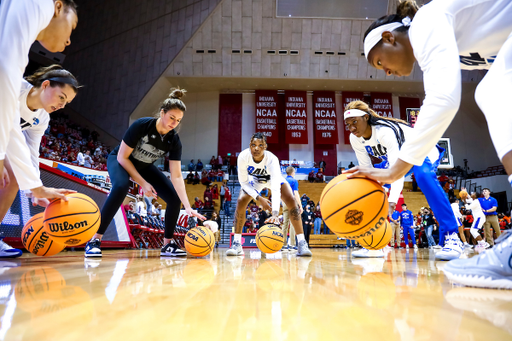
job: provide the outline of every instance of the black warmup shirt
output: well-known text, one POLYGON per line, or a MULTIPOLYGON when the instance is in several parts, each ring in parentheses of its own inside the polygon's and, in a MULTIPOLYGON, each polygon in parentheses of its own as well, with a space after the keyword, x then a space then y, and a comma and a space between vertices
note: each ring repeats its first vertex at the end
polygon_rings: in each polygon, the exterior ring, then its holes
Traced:
MULTIPOLYGON (((128 129, 124 135, 123 140, 129 147, 134 149, 129 158, 137 169, 142 169, 148 167, 160 158, 165 156, 168 153, 169 160, 181 160, 182 148, 181 142, 177 133, 173 130, 163 136, 159 134, 156 128, 157 118, 140 118, 133 123, 128 129)), ((117 156, 119 149, 119 145, 110 153, 117 156)))

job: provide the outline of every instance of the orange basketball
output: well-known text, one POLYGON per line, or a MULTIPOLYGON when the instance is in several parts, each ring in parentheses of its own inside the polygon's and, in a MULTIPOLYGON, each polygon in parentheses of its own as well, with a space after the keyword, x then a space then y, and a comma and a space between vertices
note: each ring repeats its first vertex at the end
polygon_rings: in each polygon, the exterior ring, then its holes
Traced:
POLYGON ((44 229, 48 235, 52 237, 56 243, 68 246, 80 245, 90 240, 97 231, 101 222, 100 211, 93 199, 83 194, 77 193, 67 195, 68 202, 59 199, 51 202, 46 209, 44 213, 44 229))
POLYGON ((329 182, 322 192, 320 200, 320 206, 323 218, 327 226, 339 236, 351 239, 358 239, 370 235, 385 223, 388 213, 388 200, 385 191, 380 184, 375 181, 365 178, 356 177, 347 179, 346 174, 341 174, 329 182))
POLYGON ((392 237, 393 233, 392 229, 390 225, 386 219, 384 224, 383 224, 375 231, 369 236, 361 238, 357 240, 361 246, 367 249, 372 250, 379 250, 385 247, 390 241, 392 237))
POLYGON ((60 253, 65 247, 65 245, 54 242, 53 238, 44 231, 43 226, 44 212, 42 212, 33 216, 25 225, 22 231, 22 235, 21 235, 23 246, 30 252, 39 256, 50 256, 60 253))
POLYGON ((277 225, 269 224, 265 225, 258 230, 256 237, 256 242, 257 246, 262 252, 271 254, 279 251, 282 249, 284 242, 284 237, 281 229, 277 225))
POLYGON ((215 238, 213 232, 209 229, 202 226, 198 226, 198 227, 190 229, 187 233, 185 237, 185 247, 188 253, 194 256, 198 257, 202 257, 208 255, 213 249, 215 242, 215 238))
POLYGON ((44 305, 46 300, 49 296, 53 297, 56 293, 66 286, 66 282, 63 276, 58 271, 53 268, 44 266, 39 266, 39 267, 29 270, 22 275, 15 288, 15 294, 17 305, 25 311, 30 312, 40 310, 44 305))

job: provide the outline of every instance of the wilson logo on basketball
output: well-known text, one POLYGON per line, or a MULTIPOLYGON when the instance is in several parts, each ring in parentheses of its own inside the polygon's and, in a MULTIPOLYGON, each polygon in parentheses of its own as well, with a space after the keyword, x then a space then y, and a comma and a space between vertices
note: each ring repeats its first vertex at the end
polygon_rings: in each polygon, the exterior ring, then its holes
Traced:
POLYGON ((362 222, 363 218, 363 213, 362 211, 354 210, 349 210, 346 215, 345 220, 346 223, 349 224, 354 225, 358 225, 362 222))
POLYGON ((81 241, 82 240, 78 239, 71 238, 67 240, 63 243, 65 244, 68 245, 75 245, 80 243, 81 241))
POLYGON ((32 251, 32 253, 36 254, 37 255, 39 250, 44 248, 47 241, 48 241, 49 237, 44 231, 41 236, 35 245, 32 251))
POLYGON ((66 222, 60 223, 49 223, 48 226, 51 232, 58 232, 59 230, 63 232, 65 231, 69 231, 87 226, 88 226, 87 222, 85 219, 84 221, 75 223, 75 224, 70 223, 66 222))

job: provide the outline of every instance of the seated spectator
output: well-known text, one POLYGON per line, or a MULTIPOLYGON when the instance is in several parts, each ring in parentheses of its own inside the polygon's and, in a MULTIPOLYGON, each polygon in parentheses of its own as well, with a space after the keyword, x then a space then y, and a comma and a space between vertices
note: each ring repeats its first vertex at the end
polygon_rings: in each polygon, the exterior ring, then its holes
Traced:
POLYGON ((248 219, 245 223, 243 229, 243 233, 248 233, 248 230, 251 228, 253 228, 253 224, 252 220, 248 219))
POLYGON ((201 160, 202 159, 198 159, 198 161, 196 165, 196 171, 202 171, 203 169, 203 164, 201 160))
POLYGON ((224 171, 223 171, 219 168, 218 172, 217 173, 217 179, 215 179, 219 182, 223 182, 224 178, 224 171))
POLYGON ((265 222, 268 218, 269 217, 266 211, 260 206, 258 209, 258 217, 259 227, 261 227, 265 225, 265 222))
POLYGON ((195 170, 196 165, 194 164, 194 160, 192 159, 189 164, 188 166, 188 170, 191 172, 195 170))
POLYGON ((217 159, 217 163, 219 170, 223 164, 223 159, 221 155, 219 155, 217 159))
POLYGON ((201 183, 206 186, 209 186, 211 182, 210 181, 208 178, 208 173, 204 168, 201 174, 201 183))
POLYGON ((301 203, 303 208, 307 205, 309 200, 311 199, 304 193, 301 198, 301 203))
POLYGON ((212 168, 208 173, 208 179, 211 183, 212 182, 216 181, 217 177, 217 171, 212 168))
POLYGON ((217 184, 214 184, 211 190, 212 194, 212 199, 214 200, 218 200, 219 198, 219 189, 217 184))
POLYGON ((247 229, 247 233, 257 233, 258 230, 254 224, 251 224, 247 229))
POLYGON ((200 183, 200 178, 198 172, 196 171, 193 178, 193 185, 196 185, 200 183))
POLYGON ((441 187, 445 188, 444 187, 446 183, 447 183, 449 179, 443 171, 439 177, 438 178, 439 183, 440 181, 441 187))
POLYGON ((131 200, 128 204, 124 205, 123 206, 124 209, 126 213, 135 213, 135 203, 132 201, 131 200))
POLYGON ((88 150, 87 150, 84 156, 84 167, 88 168, 92 168, 92 166, 94 163, 90 155, 90 151, 88 150))
POLYGON ((210 197, 206 196, 205 195, 204 209, 212 209, 213 207, 213 203, 210 199, 210 197))
POLYGON ((324 181, 324 177, 323 168, 319 168, 317 173, 316 174, 316 182, 322 182, 324 181))
POLYGON ((308 180, 311 184, 312 183, 315 181, 315 174, 314 170, 310 170, 312 171, 308 174, 308 180))
POLYGON ((204 192, 204 199, 206 204, 206 198, 208 198, 211 203, 213 200, 213 196, 211 190, 209 186, 206 186, 206 188, 204 192))
POLYGON ((193 205, 195 209, 202 209, 204 208, 204 204, 203 201, 200 200, 199 197, 195 197, 195 201, 193 205))
POLYGON ((189 173, 186 177, 187 183, 188 184, 192 184, 194 181, 194 175, 191 169, 189 173))
POLYGON ((102 150, 102 146, 100 145, 95 149, 94 156, 98 156, 103 154, 102 150))

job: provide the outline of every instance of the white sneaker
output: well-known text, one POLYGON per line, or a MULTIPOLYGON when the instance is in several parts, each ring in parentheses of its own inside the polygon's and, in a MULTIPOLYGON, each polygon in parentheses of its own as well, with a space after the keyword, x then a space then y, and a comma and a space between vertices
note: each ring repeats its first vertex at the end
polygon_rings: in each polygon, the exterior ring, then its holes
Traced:
POLYGON ((418 250, 418 248, 417 244, 414 244, 414 250, 418 250))
POLYGON ((406 245, 406 250, 409 250, 409 245, 406 245))
POLYGON ((360 258, 383 258, 384 256, 384 251, 382 250, 370 250, 363 248, 363 249, 355 251, 351 253, 353 257, 360 258))
POLYGON ((312 252, 310 250, 306 241, 304 240, 302 240, 298 245, 298 249, 297 256, 301 256, 310 257, 312 256, 312 252))
POLYGON ((226 251, 226 256, 240 256, 244 254, 241 243, 237 242, 233 242, 232 246, 226 251))
POLYGON ((472 249, 473 247, 473 245, 471 245, 466 242, 464 244, 464 248, 467 248, 472 249))
POLYGON ((444 248, 436 254, 435 258, 438 260, 450 261, 451 260, 460 258, 460 257, 463 252, 463 245, 457 233, 454 232, 446 238, 444 248))
POLYGON ((475 251, 478 253, 482 252, 490 247, 490 244, 483 240, 480 240, 475 248, 475 251))
POLYGON ((442 249, 443 247, 439 245, 435 245, 431 248, 436 249, 442 249))
POLYGON ((0 240, 0 258, 16 258, 21 256, 22 254, 22 250, 18 249, 16 249, 12 247, 3 241, 3 237, 0 240))
POLYGON ((161 256, 168 257, 186 257, 187 255, 186 251, 181 250, 177 244, 171 241, 167 244, 161 248, 161 256))

